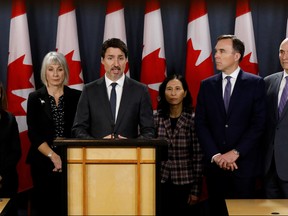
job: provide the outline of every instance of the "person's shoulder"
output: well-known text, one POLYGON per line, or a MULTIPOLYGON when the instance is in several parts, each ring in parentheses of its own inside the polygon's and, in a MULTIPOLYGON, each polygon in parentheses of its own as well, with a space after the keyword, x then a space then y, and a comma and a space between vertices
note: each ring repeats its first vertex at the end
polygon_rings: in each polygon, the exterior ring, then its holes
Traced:
POLYGON ((206 78, 201 81, 201 85, 203 86, 207 86, 208 84, 208 86, 213 85, 216 83, 222 78, 221 73, 216 73, 218 74, 215 74, 206 78))
POLYGON ((243 71, 242 69, 242 77, 247 79, 256 80, 261 80, 264 78, 258 75, 254 74, 253 74, 249 72, 243 71))
POLYGON ((72 88, 68 86, 64 86, 64 91, 66 91, 70 93, 71 94, 76 95, 80 95, 81 94, 81 90, 80 90, 73 88, 72 88))
POLYGON ((2 110, 1 111, 1 118, 5 119, 9 121, 16 121, 15 115, 8 111, 2 110))
POLYGON ((64 86, 64 95, 65 101, 69 100, 74 101, 78 101, 81 95, 81 92, 83 92, 77 89, 72 88, 68 86, 64 86))
POLYGON ((182 112, 185 117, 189 119, 193 119, 194 117, 194 113, 192 108, 184 108, 183 112, 182 112))
POLYGON ((153 117, 155 118, 159 118, 160 114, 160 111, 158 109, 157 111, 153 113, 153 117))
POLYGON ((143 83, 141 83, 141 82, 134 79, 130 77, 126 76, 125 77, 125 82, 126 82, 130 84, 142 86, 147 86, 143 83))
POLYGON ((277 72, 269 75, 265 77, 264 76, 264 81, 268 81, 277 77, 281 77, 283 73, 283 71, 279 72, 277 72))
POLYGON ((41 95, 45 95, 43 94, 47 93, 46 87, 44 86, 40 87, 39 89, 35 90, 29 94, 30 99, 31 98, 38 97, 41 95))
POLYGON ((104 76, 100 78, 85 84, 83 89, 86 88, 84 89, 89 89, 99 86, 106 83, 105 82, 104 76))
POLYGON ((209 82, 214 81, 219 79, 219 76, 221 79, 221 72, 218 73, 213 75, 212 75, 202 80, 202 82, 209 82))
POLYGON ((159 120, 160 121, 166 118, 164 113, 160 110, 158 110, 154 112, 153 115, 154 122, 155 124, 159 124, 159 120))

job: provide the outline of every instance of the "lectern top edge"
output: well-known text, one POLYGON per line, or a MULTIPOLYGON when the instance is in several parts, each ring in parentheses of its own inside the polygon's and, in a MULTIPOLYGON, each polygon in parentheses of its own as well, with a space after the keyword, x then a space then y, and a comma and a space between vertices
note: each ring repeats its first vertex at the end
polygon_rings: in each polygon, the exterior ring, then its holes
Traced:
POLYGON ((58 139, 54 140, 54 145, 57 146, 82 146, 80 147, 88 146, 86 147, 93 146, 101 146, 106 147, 104 146, 115 147, 133 147, 137 146, 142 147, 156 147, 163 147, 168 145, 167 141, 163 139, 76 139, 70 138, 68 139, 58 139))

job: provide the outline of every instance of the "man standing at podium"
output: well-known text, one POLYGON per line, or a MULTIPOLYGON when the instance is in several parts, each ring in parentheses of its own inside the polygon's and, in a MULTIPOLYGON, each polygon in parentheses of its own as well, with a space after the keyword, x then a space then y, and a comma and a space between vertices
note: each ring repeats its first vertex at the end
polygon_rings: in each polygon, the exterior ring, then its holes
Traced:
POLYGON ((102 46, 101 62, 104 66, 106 72, 104 76, 84 86, 78 105, 73 127, 72 132, 74 137, 87 139, 116 138, 135 138, 139 137, 146 138, 153 138, 155 133, 154 129, 153 112, 150 97, 147 86, 128 77, 124 73, 125 68, 128 60, 128 48, 124 42, 117 38, 113 38, 105 41, 102 46))

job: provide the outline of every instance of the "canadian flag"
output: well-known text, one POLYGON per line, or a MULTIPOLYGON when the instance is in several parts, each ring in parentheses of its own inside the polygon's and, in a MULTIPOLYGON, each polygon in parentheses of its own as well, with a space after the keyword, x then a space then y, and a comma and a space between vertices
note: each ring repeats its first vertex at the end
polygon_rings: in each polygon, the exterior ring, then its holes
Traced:
POLYGON ((186 67, 186 71, 185 75, 193 100, 193 106, 196 106, 197 97, 201 81, 202 80, 214 74, 212 55, 211 41, 210 36, 210 32, 208 18, 205 0, 192 0, 190 6, 188 25, 187 32, 187 50, 186 67))
POLYGON ((256 51, 254 35, 254 34, 251 11, 249 6, 250 0, 237 0, 236 20, 235 23, 235 34, 238 38, 244 42, 245 46, 245 51, 244 56, 241 62, 240 61, 240 66, 244 71, 249 72, 254 74, 258 74, 258 67, 256 51))
POLYGON ((144 21, 144 26, 143 49, 142 55, 141 76, 141 82, 148 85, 151 98, 152 102, 153 110, 157 110, 157 100, 159 88, 160 84, 162 83, 166 76, 166 65, 164 45, 163 30, 161 14, 160 6, 158 0, 146 0, 146 5, 144 21))
MULTIPOLYGON (((107 39, 114 38, 118 38, 122 40, 123 42, 127 44, 126 39, 126 32, 124 14, 124 8, 121 0, 108 0, 107 5, 105 21, 104 32, 104 36, 103 41, 106 41, 107 39)), ((125 70, 125 74, 130 77, 129 67, 129 63, 127 63, 126 66, 125 70)), ((103 65, 101 63, 100 76, 102 76, 105 74, 105 70, 103 65)))
POLYGON ((10 25, 9 51, 7 75, 7 88, 8 110, 15 115, 18 124, 21 142, 22 155, 17 166, 19 182, 18 192, 21 192, 30 189, 33 185, 30 170, 30 166, 26 163, 26 159, 30 146, 30 142, 28 138, 28 128, 26 122, 27 100, 29 94, 35 90, 31 53, 27 19, 25 5, 25 0, 12 0, 12 15, 10 25))
POLYGON ((72 0, 61 0, 58 21, 57 35, 56 44, 56 50, 64 54, 66 58, 69 68, 70 72, 69 77, 69 86, 76 89, 82 90, 83 86, 83 77, 81 63, 79 47, 78 40, 76 17, 75 7, 72 0))

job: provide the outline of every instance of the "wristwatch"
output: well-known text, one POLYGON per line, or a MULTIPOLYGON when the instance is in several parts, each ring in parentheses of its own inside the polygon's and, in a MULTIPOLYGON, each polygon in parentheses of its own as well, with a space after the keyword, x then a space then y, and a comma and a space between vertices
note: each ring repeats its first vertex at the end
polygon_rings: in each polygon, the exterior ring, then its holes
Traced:
POLYGON ((239 151, 238 151, 235 149, 231 150, 233 151, 233 153, 239 156, 240 155, 239 151))
POLYGON ((47 155, 50 159, 52 157, 53 151, 52 151, 47 155))

